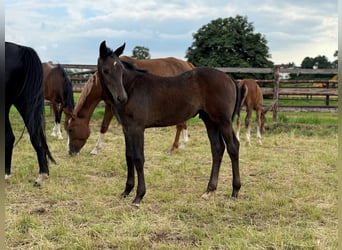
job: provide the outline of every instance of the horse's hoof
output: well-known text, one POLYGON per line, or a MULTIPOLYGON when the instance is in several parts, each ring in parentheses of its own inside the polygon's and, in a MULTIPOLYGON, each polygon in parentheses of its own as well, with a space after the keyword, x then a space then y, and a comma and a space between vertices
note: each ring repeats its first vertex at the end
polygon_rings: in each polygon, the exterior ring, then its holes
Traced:
POLYGON ((10 175, 5 174, 5 180, 7 180, 12 176, 10 175))
POLYGON ((206 200, 209 200, 210 198, 214 193, 215 192, 206 192, 200 197, 206 200))
POLYGON ((90 153, 90 155, 97 155, 97 150, 92 150, 90 153))
POLYGON ((33 186, 38 187, 40 187, 42 183, 48 179, 48 174, 44 173, 43 174, 39 174, 38 178, 36 179, 33 185, 33 186))
POLYGON ((238 198, 238 191, 233 191, 231 197, 231 198, 236 199, 238 198))
POLYGON ((121 194, 121 198, 125 198, 129 195, 128 194, 124 192, 121 194))
POLYGON ((141 205, 137 203, 133 203, 130 205, 134 208, 138 209, 140 206, 141 205))
POLYGON ((40 187, 42 185, 36 180, 33 184, 34 187, 40 187))

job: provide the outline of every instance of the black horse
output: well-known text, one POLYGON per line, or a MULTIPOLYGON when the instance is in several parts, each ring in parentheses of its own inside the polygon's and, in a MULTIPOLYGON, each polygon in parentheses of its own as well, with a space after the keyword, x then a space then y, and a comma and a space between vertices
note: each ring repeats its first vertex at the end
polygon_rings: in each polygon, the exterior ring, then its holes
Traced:
POLYGON ((220 165, 226 147, 232 163, 233 183, 232 197, 237 197, 241 186, 239 170, 239 144, 232 127, 233 117, 241 104, 240 89, 235 81, 223 72, 207 67, 199 67, 174 77, 162 77, 139 71, 122 63, 119 58, 124 49, 124 45, 114 51, 101 42, 97 67, 100 81, 111 100, 113 112, 122 125, 125 138, 127 171, 127 180, 125 189, 121 196, 126 197, 132 191, 135 181, 135 169, 138 176, 137 192, 132 205, 138 207, 146 191, 144 176, 144 128, 154 127, 171 126, 187 120, 198 114, 205 123, 211 146, 212 160, 212 168, 210 178, 204 198, 210 196, 217 188, 220 165))
POLYGON ((45 131, 44 110, 43 74, 41 62, 37 54, 32 48, 12 43, 6 42, 5 45, 5 129, 5 178, 9 177, 11 173, 11 166, 13 147, 15 139, 9 118, 10 107, 14 105, 22 117, 29 133, 31 142, 37 154, 39 169, 39 174, 38 179, 33 184, 39 186, 44 179, 48 177, 49 173, 48 162, 48 158, 55 163, 55 161, 51 154, 46 141, 45 131))

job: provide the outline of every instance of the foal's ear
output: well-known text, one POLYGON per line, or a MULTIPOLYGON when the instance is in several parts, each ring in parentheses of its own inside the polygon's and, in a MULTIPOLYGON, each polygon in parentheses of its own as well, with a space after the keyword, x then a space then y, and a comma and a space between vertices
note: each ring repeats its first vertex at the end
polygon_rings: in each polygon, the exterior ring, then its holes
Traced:
POLYGON ((108 52, 106 44, 106 41, 103 41, 100 45, 99 51, 100 57, 101 58, 108 56, 108 52))
POLYGON ((125 47, 125 42, 121 47, 117 48, 114 52, 115 55, 119 57, 123 52, 125 47))

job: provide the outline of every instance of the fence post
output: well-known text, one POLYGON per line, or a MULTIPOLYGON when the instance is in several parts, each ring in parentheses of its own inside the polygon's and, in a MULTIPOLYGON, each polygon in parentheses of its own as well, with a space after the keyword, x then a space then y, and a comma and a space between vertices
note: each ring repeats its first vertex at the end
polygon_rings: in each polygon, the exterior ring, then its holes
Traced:
POLYGON ((274 78, 273 95, 273 99, 274 103, 273 110, 273 122, 277 122, 278 105, 279 101, 279 91, 280 73, 280 66, 278 65, 277 64, 274 68, 274 78))
MULTIPOLYGON (((329 106, 330 102, 329 101, 329 95, 326 95, 325 104, 327 106, 329 106)), ((325 84, 327 89, 329 88, 330 83, 328 82, 325 84)))

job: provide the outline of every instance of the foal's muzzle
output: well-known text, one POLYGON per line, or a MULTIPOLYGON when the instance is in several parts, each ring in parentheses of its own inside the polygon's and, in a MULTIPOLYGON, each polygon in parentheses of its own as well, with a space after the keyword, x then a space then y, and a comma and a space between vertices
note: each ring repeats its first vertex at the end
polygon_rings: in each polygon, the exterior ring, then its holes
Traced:
POLYGON ((120 104, 121 105, 126 103, 128 98, 127 99, 127 95, 122 95, 124 96, 117 96, 117 100, 116 100, 118 104, 120 104))

